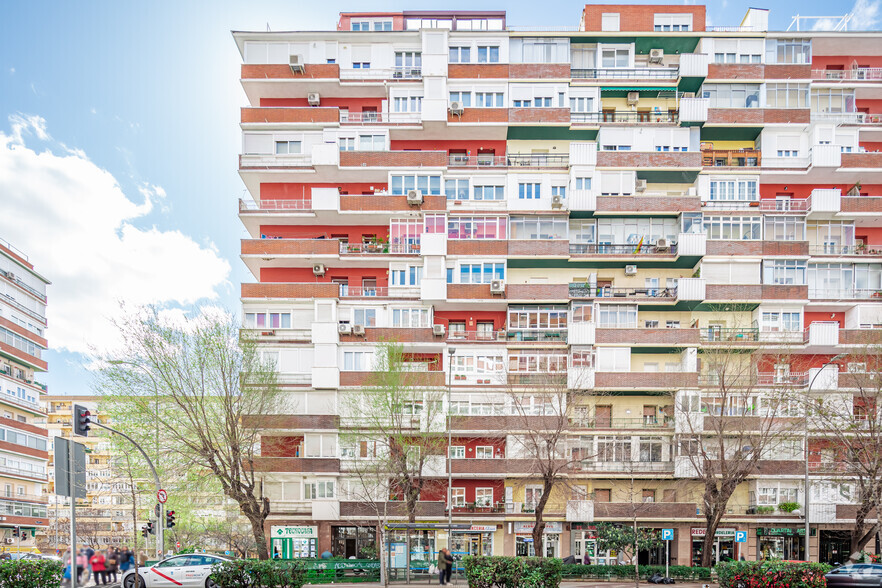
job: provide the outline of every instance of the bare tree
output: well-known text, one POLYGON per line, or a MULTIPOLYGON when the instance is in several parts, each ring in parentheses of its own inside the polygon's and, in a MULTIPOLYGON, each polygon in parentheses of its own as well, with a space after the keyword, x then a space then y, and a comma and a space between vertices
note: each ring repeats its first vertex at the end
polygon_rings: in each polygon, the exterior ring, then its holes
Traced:
POLYGON ((247 331, 241 331, 232 316, 216 309, 204 309, 194 318, 172 319, 154 307, 146 307, 125 316, 117 325, 123 342, 121 349, 105 353, 98 386, 100 391, 124 398, 131 413, 153 417, 165 440, 163 451, 182 470, 211 474, 226 496, 233 500, 250 523, 260 559, 269 558, 264 528, 270 505, 263 493, 255 467, 259 449, 260 416, 273 414, 283 406, 276 380, 275 365, 264 359, 247 331))
MULTIPOLYGON (((810 463, 817 471, 856 486, 851 497, 858 502, 851 534, 849 562, 857 562, 868 542, 882 530, 882 518, 878 514, 882 504, 882 383, 882 353, 878 333, 871 331, 851 333, 857 345, 855 351, 847 355, 849 370, 838 375, 837 383, 841 391, 815 394, 807 398, 806 414, 813 426, 809 430, 813 438, 809 456, 810 463), (875 515, 875 522, 867 522, 875 515)), ((836 373, 839 367, 829 368, 836 373)), ((822 391, 824 386, 815 386, 822 391)))
POLYGON ((794 387, 804 385, 803 374, 791 374, 778 365, 789 365, 789 357, 782 347, 771 350, 760 342, 753 331, 746 329, 737 334, 733 328, 723 336, 709 338, 702 353, 701 392, 680 392, 675 409, 679 444, 675 465, 677 476, 696 478, 703 485, 702 501, 705 524, 701 565, 710 568, 716 530, 727 511, 727 505, 736 488, 759 470, 760 462, 782 446, 795 427, 798 415, 791 413, 788 403, 794 387))

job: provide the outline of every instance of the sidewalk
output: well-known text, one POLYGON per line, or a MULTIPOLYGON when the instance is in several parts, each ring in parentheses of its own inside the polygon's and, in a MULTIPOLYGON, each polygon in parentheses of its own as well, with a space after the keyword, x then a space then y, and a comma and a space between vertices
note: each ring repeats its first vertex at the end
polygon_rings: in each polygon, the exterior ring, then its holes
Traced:
MULTIPOLYGON (((584 580, 572 581, 564 580, 561 584, 561 588, 634 588, 635 585, 633 581, 585 581, 584 580)), ((701 588, 707 584, 699 582, 684 582, 682 583, 678 581, 674 586, 678 586, 682 588, 701 588)), ((411 586, 438 586, 437 577, 430 582, 424 579, 410 583, 411 586)), ((360 583, 356 585, 359 588, 381 588, 383 585, 379 583, 360 583)), ((457 582, 453 582, 448 586, 455 586, 461 588, 467 588, 467 584, 464 579, 457 582)), ((640 587, 653 587, 657 585, 641 581, 640 587)), ((402 582, 391 582, 389 586, 408 586, 402 582)), ((308 587, 331 586, 327 584, 304 584, 308 587)), ((717 583, 709 583, 710 588, 718 588, 717 583)))

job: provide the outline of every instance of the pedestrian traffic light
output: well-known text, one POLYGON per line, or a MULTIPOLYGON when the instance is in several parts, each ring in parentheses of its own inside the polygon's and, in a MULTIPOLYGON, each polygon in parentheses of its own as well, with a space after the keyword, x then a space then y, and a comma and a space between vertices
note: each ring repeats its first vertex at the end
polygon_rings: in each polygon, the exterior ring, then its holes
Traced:
POLYGON ((15 538, 19 537, 20 533, 20 527, 17 526, 13 528, 12 533, 12 537, 15 538))
POLYGON ((146 528, 149 534, 155 534, 154 523, 153 521, 148 521, 146 528))
POLYGON ((175 511, 171 510, 173 511, 167 511, 166 514, 166 528, 171 528, 175 526, 175 511))
POLYGON ((74 428, 75 435, 88 436, 91 422, 91 411, 80 405, 74 405, 74 420, 73 422, 74 428))
POLYGON ((141 532, 143 537, 146 538, 148 537, 148 531, 147 526, 142 526, 141 532))

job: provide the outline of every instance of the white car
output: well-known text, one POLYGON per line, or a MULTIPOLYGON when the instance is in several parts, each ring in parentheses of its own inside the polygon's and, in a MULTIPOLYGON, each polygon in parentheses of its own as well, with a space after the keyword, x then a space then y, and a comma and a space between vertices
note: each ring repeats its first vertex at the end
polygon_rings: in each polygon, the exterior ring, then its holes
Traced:
MULTIPOLYGON (((142 588, 215 588, 216 584, 209 578, 212 566, 217 563, 230 560, 220 556, 204 554, 184 554, 165 559, 151 566, 138 568, 142 588)), ((134 569, 130 569, 122 575, 122 588, 135 588, 135 582, 134 569)))

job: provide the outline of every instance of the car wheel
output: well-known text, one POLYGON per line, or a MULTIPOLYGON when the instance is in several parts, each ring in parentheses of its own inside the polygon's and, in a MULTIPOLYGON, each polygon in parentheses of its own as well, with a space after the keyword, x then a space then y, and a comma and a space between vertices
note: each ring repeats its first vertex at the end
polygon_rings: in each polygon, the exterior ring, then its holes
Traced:
POLYGON ((209 577, 210 578, 206 579, 205 588, 218 588, 218 585, 209 577))
MULTIPOLYGON (((125 578, 123 584, 123 588, 136 588, 135 583, 135 575, 131 574, 125 578)), ((146 582, 143 577, 139 575, 138 588, 146 588, 146 582)))

